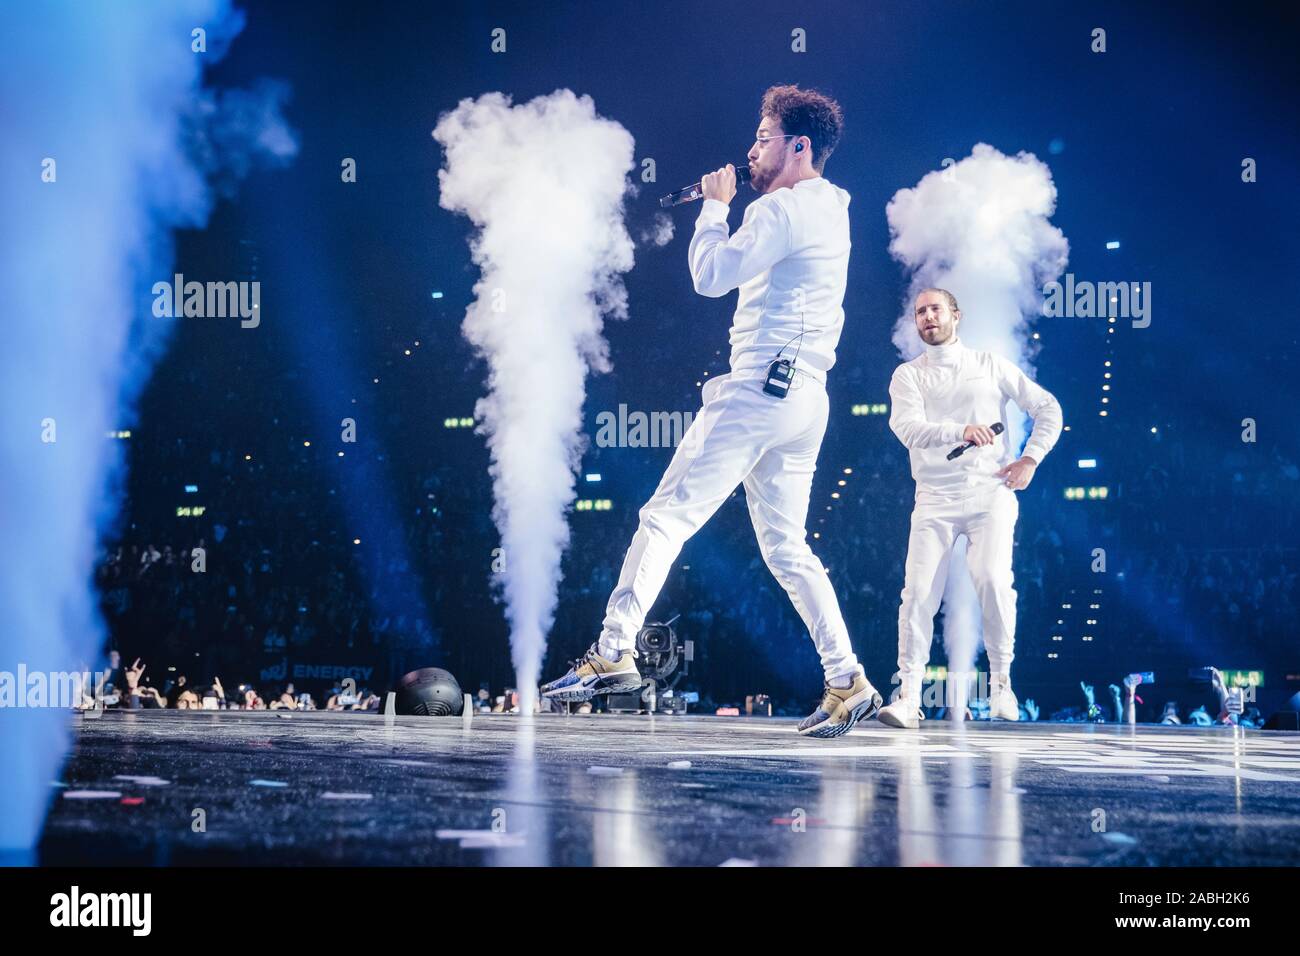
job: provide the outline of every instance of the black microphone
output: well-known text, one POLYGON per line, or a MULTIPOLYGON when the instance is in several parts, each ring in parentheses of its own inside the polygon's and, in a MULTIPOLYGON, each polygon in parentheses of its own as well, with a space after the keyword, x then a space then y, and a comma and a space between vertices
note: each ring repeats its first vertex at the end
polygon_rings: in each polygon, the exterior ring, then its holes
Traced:
MULTIPOLYGON (((660 199, 660 207, 669 208, 703 198, 702 181, 673 192, 660 199)), ((736 166, 736 177, 737 185, 748 183, 750 179, 750 172, 747 165, 736 166)))
MULTIPOLYGON (((948 453, 947 460, 953 460, 959 457, 968 449, 976 445, 975 441, 969 441, 948 453)), ((1001 422, 995 422, 990 427, 991 431, 996 435, 1000 434, 1004 431, 1004 427, 1001 422)))

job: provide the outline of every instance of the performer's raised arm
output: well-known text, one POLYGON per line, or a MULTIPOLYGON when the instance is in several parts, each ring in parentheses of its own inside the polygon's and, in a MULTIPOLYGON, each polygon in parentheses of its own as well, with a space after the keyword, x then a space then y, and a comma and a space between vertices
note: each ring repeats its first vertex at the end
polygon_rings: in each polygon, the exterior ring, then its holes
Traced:
POLYGON ((746 209, 744 222, 734 235, 730 235, 727 220, 730 199, 735 195, 735 167, 729 166, 703 177, 702 182, 705 197, 688 250, 689 261, 695 292, 708 297, 720 297, 766 271, 789 254, 791 244, 789 219, 777 199, 768 195, 757 199, 746 209))

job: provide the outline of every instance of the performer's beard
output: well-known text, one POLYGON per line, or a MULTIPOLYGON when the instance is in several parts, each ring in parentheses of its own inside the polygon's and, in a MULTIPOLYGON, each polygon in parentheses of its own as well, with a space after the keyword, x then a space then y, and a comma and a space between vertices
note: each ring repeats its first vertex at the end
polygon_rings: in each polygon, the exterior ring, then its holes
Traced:
POLYGON ((954 338, 956 333, 956 323, 950 323, 933 329, 920 331, 921 338, 927 345, 938 346, 946 344, 954 338))
POLYGON ((780 173, 781 169, 767 169, 751 164, 750 168, 751 176, 750 185, 758 194, 766 194, 772 184, 780 173))

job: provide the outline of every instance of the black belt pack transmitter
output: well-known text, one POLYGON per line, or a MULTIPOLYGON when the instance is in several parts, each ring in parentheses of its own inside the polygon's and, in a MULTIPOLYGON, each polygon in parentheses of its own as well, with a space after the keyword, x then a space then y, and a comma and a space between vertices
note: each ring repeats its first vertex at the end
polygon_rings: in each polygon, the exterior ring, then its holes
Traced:
POLYGON ((788 396, 796 371, 795 367, 802 344, 802 338, 805 334, 803 315, 801 311, 800 316, 801 332, 791 338, 778 352, 775 360, 769 367, 763 387, 764 392, 781 400, 788 396), (794 357, 790 359, 783 358, 782 355, 788 346, 797 341, 799 342, 794 357))
POLYGON ((769 368, 763 388, 763 392, 781 399, 787 397, 795 372, 793 362, 787 359, 778 359, 772 363, 769 368))

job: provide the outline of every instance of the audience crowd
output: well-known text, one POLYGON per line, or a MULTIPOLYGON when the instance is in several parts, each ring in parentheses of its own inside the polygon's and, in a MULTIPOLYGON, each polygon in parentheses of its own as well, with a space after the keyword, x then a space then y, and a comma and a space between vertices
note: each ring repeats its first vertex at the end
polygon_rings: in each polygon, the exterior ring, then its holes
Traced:
MULTIPOLYGON (((326 663, 370 675, 363 683, 382 689, 406 671, 433 664, 453 671, 482 708, 508 710, 508 695, 489 692, 514 681, 499 585, 511 556, 502 552, 491 516, 491 490, 476 438, 465 455, 400 481, 381 456, 367 464, 391 494, 354 494, 338 462, 305 447, 273 458, 199 449, 181 440, 150 448, 152 468, 132 470, 128 520, 98 562, 97 579, 113 647, 135 664, 109 663, 118 707, 377 710, 381 699, 368 688, 313 678, 309 692, 295 692, 286 663, 326 663), (243 681, 229 691, 221 673, 243 681)), ((1296 492, 1297 468, 1281 459, 1265 469, 1206 468, 1195 492, 1170 487, 1176 453, 1129 482, 1109 486, 1106 501, 1067 501, 1059 477, 1046 472, 1023 495, 1014 562, 1019 620, 1014 676, 1026 719, 1039 719, 1038 699, 1047 699, 1052 720, 1116 720, 1131 706, 1138 720, 1193 723, 1255 719, 1249 708, 1229 714, 1207 681, 1200 699, 1181 675, 1212 664, 1261 670, 1280 659, 1279 644, 1296 619, 1300 551, 1257 544, 1259 530, 1243 519, 1296 492), (1124 684, 1127 668, 1158 672, 1159 699, 1124 684), (1154 507, 1176 493, 1189 507, 1154 507), (1097 702, 1091 680, 1110 688, 1097 702), (1104 570, 1095 569, 1097 548, 1106 552, 1104 570)), ((735 704, 756 693, 771 694, 776 714, 805 712, 820 685, 819 665, 799 619, 760 557, 740 489, 684 550, 651 619, 673 617, 679 638, 693 642, 694 658, 678 687, 700 693, 699 711, 735 704)), ((831 574, 859 656, 882 690, 894 669, 898 609, 912 495, 903 449, 875 442, 866 456, 844 435, 824 450, 808 521, 811 545, 831 574)), ((546 669, 558 672, 594 640, 641 504, 670 455, 669 449, 619 449, 599 484, 578 481, 579 498, 611 498, 612 507, 572 512, 546 669)), ((1296 540, 1296 509, 1277 509, 1271 540, 1296 540)), ((943 663, 943 615, 936 622, 933 662, 943 663)))

